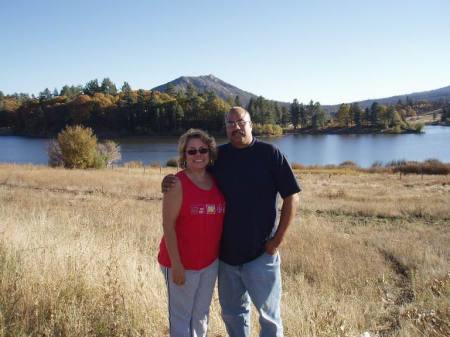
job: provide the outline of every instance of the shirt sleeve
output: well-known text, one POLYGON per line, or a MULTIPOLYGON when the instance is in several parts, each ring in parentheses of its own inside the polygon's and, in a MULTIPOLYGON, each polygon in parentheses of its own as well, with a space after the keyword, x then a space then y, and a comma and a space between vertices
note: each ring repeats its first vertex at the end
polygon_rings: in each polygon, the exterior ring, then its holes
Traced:
POLYGON ((280 194, 283 199, 301 191, 301 188, 298 182, 286 157, 281 153, 279 149, 274 148, 273 157, 273 174, 275 183, 277 190, 280 194))

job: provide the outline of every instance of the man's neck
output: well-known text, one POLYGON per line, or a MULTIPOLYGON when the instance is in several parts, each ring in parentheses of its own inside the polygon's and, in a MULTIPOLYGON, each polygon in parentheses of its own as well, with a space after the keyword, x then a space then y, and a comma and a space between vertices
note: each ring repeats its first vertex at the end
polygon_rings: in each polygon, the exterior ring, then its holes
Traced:
POLYGON ((248 143, 234 144, 231 142, 230 143, 234 148, 239 149, 244 149, 250 146, 254 141, 254 137, 252 135, 252 137, 248 143))

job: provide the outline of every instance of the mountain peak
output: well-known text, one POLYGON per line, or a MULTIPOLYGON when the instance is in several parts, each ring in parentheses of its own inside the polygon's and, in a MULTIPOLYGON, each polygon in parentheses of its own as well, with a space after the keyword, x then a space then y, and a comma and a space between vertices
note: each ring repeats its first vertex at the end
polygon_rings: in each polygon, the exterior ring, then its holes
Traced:
POLYGON ((172 81, 154 88, 152 90, 163 92, 166 92, 169 86, 174 87, 176 91, 186 91, 188 86, 191 85, 199 92, 205 92, 210 91, 215 93, 219 97, 227 101, 230 97, 234 100, 235 96, 239 96, 240 103, 246 106, 251 98, 256 98, 256 95, 238 88, 218 78, 212 74, 207 75, 195 76, 182 76, 172 81))
POLYGON ((199 76, 201 78, 210 79, 208 80, 218 81, 219 79, 213 75, 211 74, 207 75, 199 76))

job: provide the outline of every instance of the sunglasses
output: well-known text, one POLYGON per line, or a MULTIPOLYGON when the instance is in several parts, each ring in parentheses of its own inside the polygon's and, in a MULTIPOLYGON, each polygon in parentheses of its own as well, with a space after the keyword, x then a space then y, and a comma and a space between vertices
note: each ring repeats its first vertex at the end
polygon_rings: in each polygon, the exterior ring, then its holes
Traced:
POLYGON ((196 155, 197 153, 197 152, 201 154, 205 154, 209 152, 209 149, 207 148, 201 148, 197 149, 190 149, 185 152, 189 155, 196 155))

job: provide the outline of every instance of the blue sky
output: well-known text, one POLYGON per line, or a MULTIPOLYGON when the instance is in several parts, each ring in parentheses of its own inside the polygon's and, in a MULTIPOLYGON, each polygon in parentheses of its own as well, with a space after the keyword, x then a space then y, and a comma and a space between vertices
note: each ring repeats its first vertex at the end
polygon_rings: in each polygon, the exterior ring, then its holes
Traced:
POLYGON ((450 4, 449 0, 407 1, 306 0, 302 1, 236 0, 218 1, 210 0, 100 1, 0 0, 0 28, 2 33, 0 47, 0 89, 6 94, 17 92, 37 93, 47 87, 60 89, 65 84, 73 85, 84 84, 91 79, 108 77, 120 87, 125 80, 135 89, 149 89, 183 75, 192 76, 212 74, 240 88, 271 99, 291 101, 295 98, 305 103, 312 99, 323 104, 334 104, 434 89, 450 85, 450 4))

